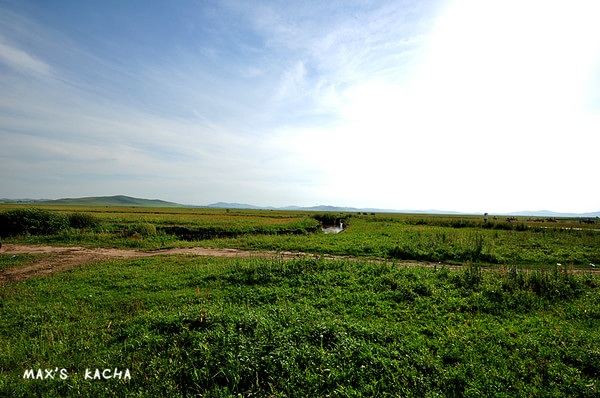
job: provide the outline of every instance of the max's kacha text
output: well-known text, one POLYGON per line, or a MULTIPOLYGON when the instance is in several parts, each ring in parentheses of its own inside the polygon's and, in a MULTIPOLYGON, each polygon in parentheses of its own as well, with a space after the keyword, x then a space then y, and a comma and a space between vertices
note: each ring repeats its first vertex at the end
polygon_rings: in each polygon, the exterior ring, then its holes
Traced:
MULTIPOLYGON (((103 369, 93 369, 85 368, 84 380, 108 380, 110 379, 125 380, 131 379, 131 375, 129 369, 119 370, 118 368, 110 369, 111 368, 103 369)), ((23 378, 25 379, 48 380, 65 380, 69 378, 69 375, 66 369, 62 368, 46 369, 39 368, 37 369, 28 369, 24 371, 23 378)))

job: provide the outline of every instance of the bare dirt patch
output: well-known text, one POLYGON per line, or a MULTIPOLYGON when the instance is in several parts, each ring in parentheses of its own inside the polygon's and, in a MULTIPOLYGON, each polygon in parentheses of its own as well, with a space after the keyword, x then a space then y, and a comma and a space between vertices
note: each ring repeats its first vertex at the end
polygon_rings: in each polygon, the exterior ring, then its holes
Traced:
MULTIPOLYGON (((73 268, 81 265, 105 260, 120 259, 130 259, 166 255, 189 255, 234 258, 245 258, 258 257, 282 259, 286 260, 305 257, 329 259, 336 259, 343 258, 353 260, 360 260, 352 257, 324 255, 320 256, 312 254, 299 252, 276 252, 272 251, 262 252, 225 248, 205 248, 201 247, 187 248, 176 248, 145 251, 111 248, 102 248, 68 247, 40 245, 26 245, 4 244, 0 250, 0 254, 8 255, 27 254, 43 255, 43 258, 28 266, 12 268, 0 271, 0 285, 35 277, 43 276, 73 268)), ((425 264, 403 263, 400 265, 427 265, 425 264)), ((370 261, 363 259, 359 259, 363 261, 370 261)))
MULTIPOLYGON (((28 266, 11 268, 0 271, 0 285, 31 278, 43 276, 73 268, 85 264, 107 260, 120 259, 130 259, 166 255, 189 255, 234 258, 248 258, 257 257, 283 259, 287 260, 306 257, 328 259, 345 259, 353 261, 362 261, 383 262, 379 260, 372 260, 346 256, 318 255, 300 252, 251 251, 227 248, 205 248, 201 247, 187 248, 176 248, 147 251, 140 251, 124 249, 108 248, 63 247, 59 246, 3 244, 0 250, 0 254, 6 255, 29 254, 44 255, 41 259, 28 266)), ((384 262, 401 266, 426 266, 430 267, 441 266, 443 264, 389 261, 384 262)), ((444 264, 451 269, 461 268, 461 266, 444 264)), ((573 272, 592 272, 592 271, 577 271, 573 272)))
POLYGON ((231 249, 195 248, 179 248, 148 251, 140 251, 123 249, 109 248, 66 247, 37 245, 33 246, 25 245, 4 244, 0 250, 0 254, 10 255, 25 254, 33 254, 44 255, 42 259, 29 266, 7 269, 0 272, 0 285, 8 282, 12 282, 62 271, 84 264, 106 260, 119 259, 130 259, 163 255, 174 255, 178 254, 220 257, 235 257, 268 256, 272 253, 260 253, 231 249))
POLYGON ((190 248, 178 248, 144 251, 110 248, 102 248, 68 247, 38 245, 32 246, 26 245, 4 244, 0 250, 0 254, 8 255, 27 254, 43 255, 42 259, 29 266, 7 269, 0 272, 0 285, 7 283, 50 274, 62 271, 85 264, 106 260, 119 259, 130 259, 166 255, 189 255, 219 257, 236 258, 264 257, 289 259, 313 255, 302 253, 280 252, 257 252, 226 248, 204 248, 200 247, 190 248))

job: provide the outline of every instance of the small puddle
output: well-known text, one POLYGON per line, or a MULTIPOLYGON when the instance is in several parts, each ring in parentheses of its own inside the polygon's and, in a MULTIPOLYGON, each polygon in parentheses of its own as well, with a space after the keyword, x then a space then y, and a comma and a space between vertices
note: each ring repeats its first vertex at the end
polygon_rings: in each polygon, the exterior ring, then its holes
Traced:
POLYGON ((556 229, 567 230, 586 231, 600 231, 600 229, 594 228, 578 228, 564 227, 560 228, 554 227, 543 227, 543 226, 539 228, 550 229, 556 229))
POLYGON ((323 226, 322 229, 325 234, 329 234, 334 233, 334 234, 342 232, 344 230, 343 226, 343 222, 342 224, 341 221, 339 226, 323 226))

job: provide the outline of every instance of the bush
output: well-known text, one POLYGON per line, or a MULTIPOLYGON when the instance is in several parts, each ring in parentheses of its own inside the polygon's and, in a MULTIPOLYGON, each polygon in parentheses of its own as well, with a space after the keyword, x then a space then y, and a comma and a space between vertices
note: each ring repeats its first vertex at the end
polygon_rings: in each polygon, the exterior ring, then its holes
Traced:
POLYGON ((0 236, 31 235, 49 235, 56 234, 69 227, 69 222, 67 217, 61 214, 52 212, 48 210, 36 208, 30 208, 28 209, 16 209, 8 210, 0 214, 0 236))
POLYGON ((70 227, 79 229, 88 228, 92 228, 98 226, 100 222, 98 217, 87 213, 71 213, 68 217, 70 227))
POLYGON ((313 218, 320 222, 321 224, 326 225, 339 225, 340 222, 348 223, 346 222, 350 215, 343 214, 323 213, 313 215, 313 218))
POLYGON ((127 235, 130 236, 136 235, 142 237, 148 236, 156 234, 156 228, 153 224, 147 223, 139 223, 132 225, 127 228, 127 235))

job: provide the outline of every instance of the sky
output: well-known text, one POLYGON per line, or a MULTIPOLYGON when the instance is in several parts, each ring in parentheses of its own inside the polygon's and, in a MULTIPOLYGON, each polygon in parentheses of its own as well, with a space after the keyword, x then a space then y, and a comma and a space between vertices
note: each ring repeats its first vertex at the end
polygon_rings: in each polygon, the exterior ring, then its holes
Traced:
POLYGON ((232 0, 132 1, 0 0, 0 198, 56 198, 122 195, 200 205, 223 201, 266 206, 319 205, 496 213, 533 210, 582 213, 600 211, 599 155, 600 131, 600 2, 537 0, 254 1, 232 0))

